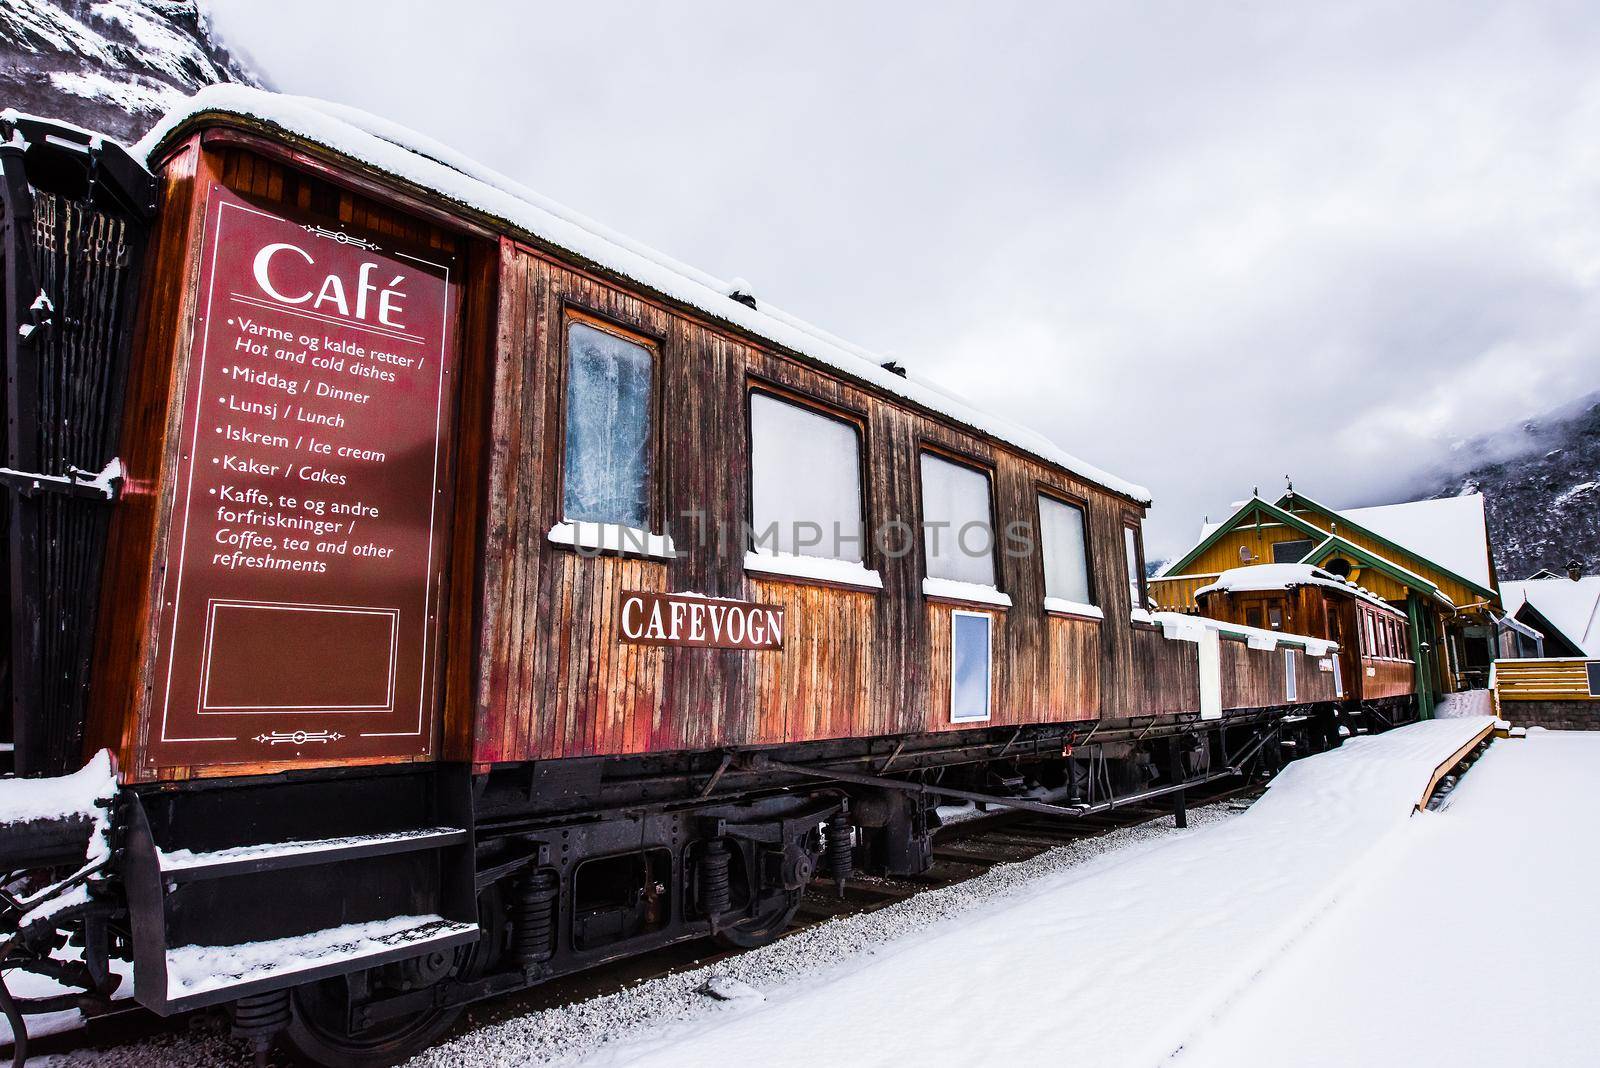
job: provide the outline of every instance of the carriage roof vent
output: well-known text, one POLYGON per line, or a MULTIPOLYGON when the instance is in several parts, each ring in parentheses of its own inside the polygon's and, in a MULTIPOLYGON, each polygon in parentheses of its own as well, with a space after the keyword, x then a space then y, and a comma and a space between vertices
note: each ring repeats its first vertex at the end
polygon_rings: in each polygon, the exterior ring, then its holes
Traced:
POLYGON ((906 378, 908 374, 907 370, 900 362, 893 360, 888 360, 881 363, 880 366, 891 373, 903 378, 906 378))
POLYGON ((752 287, 745 279, 737 277, 730 281, 727 294, 729 298, 752 309, 757 309, 757 302, 751 291, 752 287))

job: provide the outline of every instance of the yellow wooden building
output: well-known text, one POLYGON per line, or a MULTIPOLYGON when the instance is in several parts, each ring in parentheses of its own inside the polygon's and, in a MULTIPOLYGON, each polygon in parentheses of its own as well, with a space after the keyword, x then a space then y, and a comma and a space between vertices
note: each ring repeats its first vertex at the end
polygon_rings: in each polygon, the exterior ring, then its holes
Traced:
POLYGON ((1150 597, 1165 611, 1198 612, 1194 593, 1232 568, 1271 563, 1303 563, 1317 566, 1352 581, 1408 614, 1422 716, 1429 716, 1438 694, 1482 684, 1499 647, 1498 632, 1503 617, 1481 494, 1372 508, 1335 510, 1292 490, 1272 502, 1255 495, 1221 523, 1206 524, 1196 545, 1149 582, 1150 597))

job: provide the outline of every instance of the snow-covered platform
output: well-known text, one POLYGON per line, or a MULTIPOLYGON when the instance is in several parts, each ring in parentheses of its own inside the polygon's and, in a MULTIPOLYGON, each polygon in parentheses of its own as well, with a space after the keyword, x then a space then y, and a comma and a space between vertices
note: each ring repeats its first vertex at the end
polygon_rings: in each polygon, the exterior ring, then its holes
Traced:
POLYGON ((1429 1065, 1474 1066, 1595 1064, 1600 1058, 1600 1014, 1594 1011, 1593 977, 1600 941, 1594 903, 1600 864, 1594 841, 1594 769, 1600 761, 1600 734, 1530 730, 1526 738, 1499 742, 1471 769, 1442 810, 1413 821, 1366 864, 1366 876, 1296 947, 1267 970, 1210 1028, 1196 1034, 1178 1065, 1203 1068, 1292 1062, 1297 1065, 1429 1065))
MULTIPOLYGON (((1353 739, 1340 749, 1290 765, 1249 813, 1187 834, 1128 849, 1030 884, 986 911, 934 926, 874 953, 849 959, 821 977, 761 991, 765 999, 741 999, 735 1008, 604 1047, 591 1058, 595 1063, 649 1065, 737 1064, 756 1054, 766 1064, 944 1065, 1007 1064, 1155 1065, 1170 1058, 1211 1025, 1351 890, 1368 881, 1410 823, 1424 789, 1439 767, 1487 732, 1493 722, 1483 717, 1422 722, 1379 736, 1353 739)), ((1342 1012, 1306 1008, 1321 1014, 1274 1051, 1300 1049, 1309 1036, 1325 1033, 1342 1012)), ((1487 884, 1451 892, 1474 896, 1479 923, 1491 909, 1487 884)), ((1372 977, 1375 996, 1402 997, 1381 971, 1372 977)), ((1412 890, 1397 909, 1428 908, 1426 896, 1412 890)))

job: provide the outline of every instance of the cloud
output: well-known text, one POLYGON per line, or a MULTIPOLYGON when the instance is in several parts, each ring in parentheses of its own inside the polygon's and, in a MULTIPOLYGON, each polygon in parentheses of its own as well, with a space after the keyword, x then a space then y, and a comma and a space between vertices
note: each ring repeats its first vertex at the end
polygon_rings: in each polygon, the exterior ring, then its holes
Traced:
POLYGON ((1112 5, 740 4, 536 6, 513 4, 348 4, 212 0, 218 30, 244 44, 280 88, 351 102, 427 132, 626 232, 720 275, 750 278, 761 296, 887 355, 979 403, 1032 424, 1087 460, 1153 487, 1157 498, 1148 533, 1152 558, 1184 548, 1202 516, 1290 473, 1300 489, 1340 505, 1400 495, 1456 441, 1593 390, 1600 368, 1600 69, 1593 63, 1600 12, 1580 4, 1112 5))

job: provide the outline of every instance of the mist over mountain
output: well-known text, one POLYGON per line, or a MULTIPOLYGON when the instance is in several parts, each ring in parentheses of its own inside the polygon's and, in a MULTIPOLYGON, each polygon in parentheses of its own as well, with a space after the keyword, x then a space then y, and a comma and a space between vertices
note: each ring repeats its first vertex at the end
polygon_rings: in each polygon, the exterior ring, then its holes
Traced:
POLYGON ((203 86, 224 80, 262 86, 262 78, 216 39, 200 0, 5 0, 0 5, 0 105, 68 121, 128 141, 136 140, 172 104, 203 86))
POLYGON ((1432 474, 1416 497, 1438 498, 1476 492, 1484 493, 1495 565, 1500 580, 1523 579, 1544 567, 1560 573, 1570 559, 1581 561, 1587 574, 1600 573, 1600 396, 1598 392, 1532 419, 1457 443, 1450 453, 1457 462, 1432 474))

